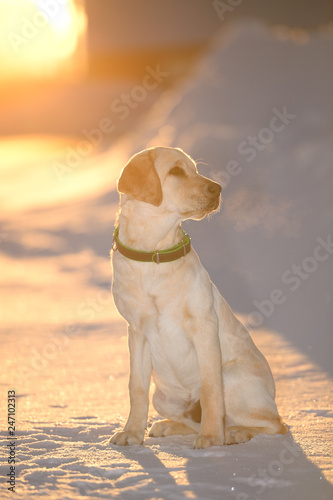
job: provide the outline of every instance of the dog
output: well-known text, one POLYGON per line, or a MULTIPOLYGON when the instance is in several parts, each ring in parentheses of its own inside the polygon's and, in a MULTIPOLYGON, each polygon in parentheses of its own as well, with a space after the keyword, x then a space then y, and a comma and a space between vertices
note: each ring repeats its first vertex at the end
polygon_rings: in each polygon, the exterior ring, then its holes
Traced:
POLYGON ((164 419, 153 423, 149 435, 154 437, 195 434, 194 448, 205 448, 210 446, 241 443, 260 433, 272 434, 288 432, 282 422, 275 403, 275 384, 267 361, 254 344, 247 330, 236 317, 211 280, 191 245, 190 239, 181 229, 181 222, 186 219, 200 220, 219 209, 221 199, 221 185, 199 174, 194 160, 179 148, 157 147, 144 150, 134 155, 123 169, 117 183, 120 196, 120 208, 117 218, 111 257, 113 272, 112 292, 117 309, 127 322, 130 359, 129 393, 130 397, 130 413, 124 429, 111 437, 110 442, 117 445, 143 444, 147 423, 151 375, 155 386, 152 402, 155 409, 164 419))

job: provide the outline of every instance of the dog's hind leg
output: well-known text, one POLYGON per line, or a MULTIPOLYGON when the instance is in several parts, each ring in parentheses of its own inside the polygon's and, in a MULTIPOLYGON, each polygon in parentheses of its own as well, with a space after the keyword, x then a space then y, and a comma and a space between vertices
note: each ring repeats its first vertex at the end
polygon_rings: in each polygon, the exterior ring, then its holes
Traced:
POLYGON ((287 427, 278 419, 274 422, 272 421, 270 426, 254 427, 247 427, 239 425, 230 426, 225 429, 225 440, 226 444, 237 444, 245 442, 249 440, 256 435, 261 434, 275 434, 279 433, 282 434, 286 434, 288 431, 287 427))
POLYGON ((164 419, 156 422, 153 424, 149 432, 149 436, 154 437, 163 437, 173 435, 179 435, 194 434, 195 432, 194 430, 185 424, 180 422, 176 422, 168 419, 164 419))
POLYGON ((229 370, 225 370, 224 376, 225 388, 226 415, 225 420, 225 438, 226 444, 235 444, 244 442, 259 434, 284 434, 288 432, 287 428, 282 422, 277 409, 274 399, 274 391, 268 381, 261 377, 242 371, 241 376, 235 364, 229 370), (246 384, 246 376, 249 383, 246 384))
POLYGON ((201 410, 199 401, 195 403, 190 403, 180 400, 170 399, 160 390, 156 388, 156 390, 153 396, 153 404, 155 409, 162 417, 166 417, 165 419, 154 423, 149 432, 149 436, 159 437, 171 435, 177 435, 194 434, 199 432, 200 428, 201 410))

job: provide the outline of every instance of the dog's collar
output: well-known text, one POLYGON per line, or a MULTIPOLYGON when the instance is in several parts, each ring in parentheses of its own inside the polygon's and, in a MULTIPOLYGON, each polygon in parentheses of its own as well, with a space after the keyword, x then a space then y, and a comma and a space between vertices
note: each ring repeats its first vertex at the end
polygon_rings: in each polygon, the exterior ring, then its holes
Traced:
POLYGON ((180 227, 183 237, 181 241, 176 245, 167 249, 152 252, 142 251, 130 248, 121 243, 118 237, 119 233, 119 226, 114 230, 112 251, 118 250, 124 256, 132 260, 143 262, 154 262, 158 264, 164 262, 169 262, 177 260, 187 255, 191 249, 191 238, 185 233, 181 227, 180 227))

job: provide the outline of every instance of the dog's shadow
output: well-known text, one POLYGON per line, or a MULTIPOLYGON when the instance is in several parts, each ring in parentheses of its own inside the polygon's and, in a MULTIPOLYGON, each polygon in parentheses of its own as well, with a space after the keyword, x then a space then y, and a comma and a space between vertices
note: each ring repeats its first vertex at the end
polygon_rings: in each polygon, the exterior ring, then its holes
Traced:
MULTIPOLYGON (((155 498, 200 499, 228 499, 243 500, 260 499, 275 500, 300 498, 307 500, 330 498, 333 492, 333 487, 324 477, 322 471, 308 458, 290 432, 286 436, 276 435, 272 436, 262 435, 257 436, 247 443, 220 447, 213 447, 202 450, 193 449, 194 436, 176 436, 161 438, 147 438, 143 446, 113 447, 129 461, 138 465, 148 475, 155 498)), ((146 490, 147 498, 152 498, 150 494, 146 490)), ((137 497, 140 498, 140 490, 137 497)))

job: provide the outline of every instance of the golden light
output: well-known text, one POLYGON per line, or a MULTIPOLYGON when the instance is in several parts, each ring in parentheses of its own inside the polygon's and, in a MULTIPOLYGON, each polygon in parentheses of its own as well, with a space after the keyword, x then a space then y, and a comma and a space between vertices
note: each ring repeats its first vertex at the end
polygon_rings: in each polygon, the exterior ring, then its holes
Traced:
POLYGON ((0 80, 10 81, 25 78, 43 78, 57 75, 65 68, 67 73, 70 77, 82 69, 84 61, 84 36, 86 28, 86 19, 83 0, 0 0, 0 57, 1 63, 0 80))

